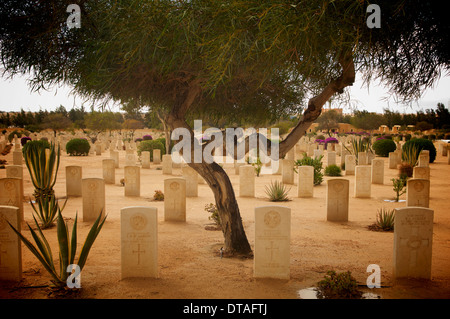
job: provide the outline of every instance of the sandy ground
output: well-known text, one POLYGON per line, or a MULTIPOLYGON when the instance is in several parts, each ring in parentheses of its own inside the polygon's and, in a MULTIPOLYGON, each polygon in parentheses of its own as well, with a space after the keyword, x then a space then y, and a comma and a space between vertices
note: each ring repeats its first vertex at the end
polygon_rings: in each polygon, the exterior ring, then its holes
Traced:
MULTIPOLYGON (((430 207, 435 211, 431 281, 407 281, 395 284, 392 279, 393 232, 373 232, 367 227, 375 222, 377 209, 403 207, 405 203, 385 202, 395 197, 390 179, 397 175, 397 170, 389 169, 385 158, 385 185, 372 185, 372 197, 368 199, 357 199, 353 197, 354 176, 343 176, 350 180, 350 202, 349 223, 332 223, 326 221, 325 182, 314 188, 314 199, 296 199, 297 185, 292 185, 290 192, 291 201, 276 204, 292 208, 291 241, 291 280, 253 279, 253 259, 220 258, 218 251, 224 245, 221 231, 205 230, 205 225, 210 224, 209 215, 204 209, 205 205, 213 202, 212 192, 206 184, 199 184, 199 197, 187 199, 187 220, 185 224, 163 222, 163 202, 152 201, 155 190, 163 190, 163 182, 166 175, 153 164, 150 169, 141 169, 141 197, 124 197, 124 189, 119 182, 123 175, 123 165, 125 161, 125 151, 120 151, 121 168, 116 169, 116 185, 106 185, 106 202, 107 220, 91 251, 81 277, 81 288, 76 293, 63 298, 120 299, 182 299, 189 298, 260 299, 298 299, 300 289, 312 287, 323 278, 328 270, 343 272, 349 270, 364 288, 368 276, 367 267, 371 264, 380 265, 382 275, 381 282, 383 287, 371 291, 384 299, 415 298, 450 299, 450 230, 449 191, 450 166, 446 157, 438 155, 435 163, 431 164, 431 192, 430 207), (158 208, 159 266, 159 279, 120 279, 120 209, 129 206, 152 206, 158 208)), ((23 280, 19 283, 11 284, 1 283, 0 292, 1 299, 62 298, 51 294, 49 288, 35 288, 49 283, 50 277, 42 266, 26 247, 22 245, 23 257, 23 280)), ((245 231, 253 248, 254 242, 254 207, 273 204, 265 198, 264 186, 272 180, 281 180, 281 176, 265 175, 256 178, 256 198, 238 198, 245 231)), ((82 165, 84 177, 102 177, 102 159, 109 158, 109 151, 100 156, 74 157, 63 154, 55 188, 58 197, 65 197, 65 165, 82 165)), ((77 212, 79 217, 78 242, 79 251, 91 224, 82 222, 82 198, 70 198, 63 213, 64 217, 69 219, 69 228, 77 212)), ((43 231, 53 248, 55 262, 57 258, 56 227, 43 231)), ((26 199, 33 193, 33 187, 24 164, 25 181, 24 186, 26 199)), ((231 168, 226 168, 237 193, 239 189, 238 177, 231 168)), ((25 221, 32 223, 31 205, 24 203, 25 221)), ((181 169, 174 169, 173 175, 181 175, 181 169)), ((0 178, 6 177, 6 170, 0 170, 0 178)), ((12 152, 5 157, 12 164, 12 152)), ((30 238, 29 230, 24 230, 24 234, 30 238)))

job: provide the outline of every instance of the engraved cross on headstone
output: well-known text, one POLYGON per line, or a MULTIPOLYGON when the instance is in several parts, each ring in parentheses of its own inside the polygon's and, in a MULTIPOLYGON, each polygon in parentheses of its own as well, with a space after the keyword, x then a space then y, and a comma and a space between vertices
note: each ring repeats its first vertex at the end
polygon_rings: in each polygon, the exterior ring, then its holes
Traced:
POLYGON ((140 244, 138 244, 138 249, 137 251, 135 250, 132 251, 133 254, 137 253, 138 259, 138 263, 136 264, 140 265, 140 255, 141 253, 145 253, 145 250, 141 251, 140 248, 140 244))
POLYGON ((273 259, 273 255, 275 249, 277 251, 280 249, 277 247, 273 247, 274 242, 272 241, 270 241, 270 247, 266 247, 266 251, 269 250, 270 250, 270 261, 274 260, 273 259))

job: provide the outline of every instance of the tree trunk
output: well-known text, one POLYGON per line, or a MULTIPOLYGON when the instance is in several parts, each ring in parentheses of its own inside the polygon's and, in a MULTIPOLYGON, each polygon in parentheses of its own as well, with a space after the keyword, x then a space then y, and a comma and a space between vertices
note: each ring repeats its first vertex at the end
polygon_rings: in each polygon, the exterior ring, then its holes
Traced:
POLYGON ((188 165, 193 168, 203 177, 210 187, 213 192, 221 223, 222 230, 224 237, 225 254, 235 256, 239 255, 248 257, 252 256, 252 250, 246 236, 242 221, 238 204, 235 195, 234 189, 228 176, 221 166, 214 162, 210 164, 204 162, 202 163, 192 163, 188 165))

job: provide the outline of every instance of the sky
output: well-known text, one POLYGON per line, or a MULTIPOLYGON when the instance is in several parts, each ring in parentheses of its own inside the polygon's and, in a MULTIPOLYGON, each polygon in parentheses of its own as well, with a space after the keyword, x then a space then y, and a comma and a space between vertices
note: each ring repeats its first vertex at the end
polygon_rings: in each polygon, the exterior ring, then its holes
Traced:
MULTIPOLYGON (((39 93, 31 92, 27 82, 27 76, 16 76, 12 80, 0 77, 0 111, 20 111, 22 107, 26 111, 37 112, 39 109, 51 111, 62 105, 68 110, 81 107, 83 103, 86 110, 90 110, 92 103, 91 101, 85 101, 80 98, 70 94, 72 88, 66 87, 57 87, 49 91, 44 91, 39 93)), ((372 85, 368 88, 362 87, 362 83, 358 78, 354 84, 349 90, 351 105, 355 106, 359 110, 366 110, 370 112, 377 112, 381 113, 385 108, 402 113, 415 113, 419 110, 432 109, 436 109, 437 103, 442 103, 448 108, 450 108, 450 75, 441 77, 436 83, 434 87, 425 91, 420 100, 408 105, 398 105, 391 99, 387 101, 382 98, 388 97, 388 90, 381 86, 376 85, 372 85)), ((111 105, 111 111, 120 111, 119 105, 111 105)), ((351 109, 348 105, 342 107, 345 113, 350 113, 351 109)), ((94 104, 94 108, 98 108, 99 104, 94 104)), ((332 103, 332 107, 336 107, 332 103)))

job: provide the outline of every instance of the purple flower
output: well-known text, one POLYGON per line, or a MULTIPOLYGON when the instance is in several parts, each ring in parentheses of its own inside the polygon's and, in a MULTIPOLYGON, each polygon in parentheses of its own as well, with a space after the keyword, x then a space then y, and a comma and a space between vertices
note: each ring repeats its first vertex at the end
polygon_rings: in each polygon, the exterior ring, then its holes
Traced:
POLYGON ((339 141, 335 138, 331 137, 327 137, 329 138, 326 138, 324 142, 326 143, 324 144, 331 143, 339 143, 339 141))
POLYGON ((142 139, 145 140, 152 140, 153 139, 151 135, 144 135, 142 139))

